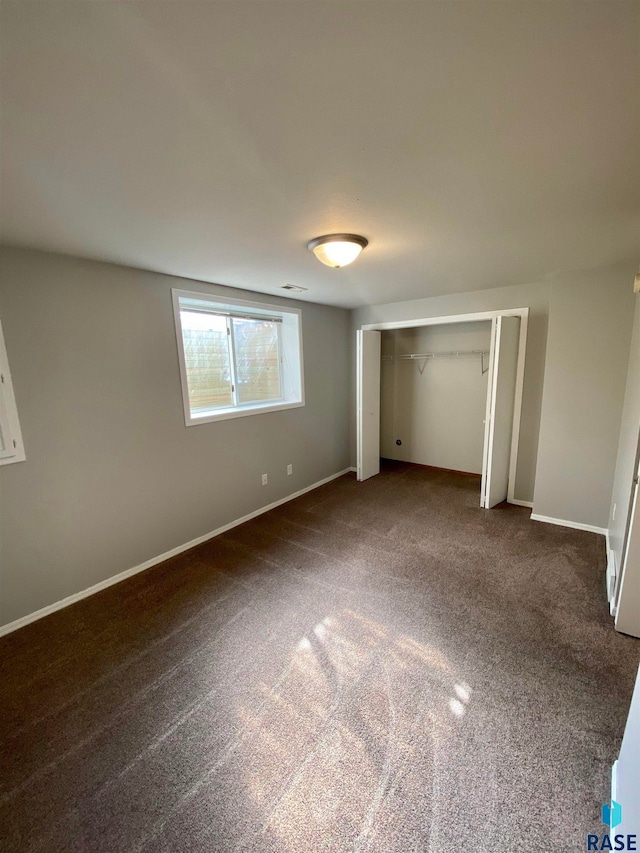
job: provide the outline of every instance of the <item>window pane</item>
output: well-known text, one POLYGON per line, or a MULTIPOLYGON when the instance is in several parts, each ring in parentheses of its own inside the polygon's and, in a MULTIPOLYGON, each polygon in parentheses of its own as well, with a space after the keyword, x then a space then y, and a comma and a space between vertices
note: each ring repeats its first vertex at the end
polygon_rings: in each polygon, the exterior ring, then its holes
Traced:
POLYGON ((282 307, 244 302, 237 304, 221 302, 203 293, 173 290, 174 311, 180 320, 178 345, 186 426, 256 413, 304 405, 300 312, 282 307))
POLYGON ((233 318, 238 400, 239 404, 279 399, 281 395, 278 338, 278 324, 273 322, 237 318, 233 318))
POLYGON ((228 339, 225 318, 204 313, 181 310, 180 314, 184 345, 184 350, 190 407, 192 415, 215 409, 233 405, 228 339))

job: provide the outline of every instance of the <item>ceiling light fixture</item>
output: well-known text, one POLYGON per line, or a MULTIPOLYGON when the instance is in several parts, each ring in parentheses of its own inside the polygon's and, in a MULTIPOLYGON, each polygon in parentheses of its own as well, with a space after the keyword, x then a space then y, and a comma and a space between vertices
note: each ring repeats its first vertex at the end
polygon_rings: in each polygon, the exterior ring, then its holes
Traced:
POLYGON ((339 233, 318 237, 308 242, 308 248, 323 264, 335 268, 343 267, 353 262, 368 244, 368 240, 360 235, 339 233))

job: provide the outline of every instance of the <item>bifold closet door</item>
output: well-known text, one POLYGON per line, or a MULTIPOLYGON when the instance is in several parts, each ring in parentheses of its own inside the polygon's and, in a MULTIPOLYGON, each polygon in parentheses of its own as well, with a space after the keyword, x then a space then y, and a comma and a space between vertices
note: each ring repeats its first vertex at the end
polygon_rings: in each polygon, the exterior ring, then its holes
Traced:
POLYGON ((485 433, 481 495, 481 507, 490 508, 507 499, 514 412, 520 329, 520 317, 499 316, 493 319, 492 326, 485 433))
POLYGON ((608 561, 607 578, 607 586, 615 607, 631 541, 633 540, 635 553, 634 558, 636 564, 639 556, 638 546, 640 542, 640 508, 638 504, 638 489, 640 481, 640 435, 639 435, 633 472, 632 486, 631 491, 620 558, 620 562, 616 578, 609 578, 609 572, 613 565, 611 560, 608 561), (609 583, 616 585, 612 590, 609 583))
POLYGON ((357 330, 357 480, 365 480, 379 473, 380 469, 380 373, 381 351, 381 332, 357 330))
POLYGON ((616 585, 614 592, 615 626, 618 631, 629 634, 636 637, 640 636, 640 614, 634 600, 637 599, 632 590, 634 583, 633 575, 640 564, 640 503, 639 499, 640 467, 640 441, 639 443, 635 463, 630 500, 616 585))

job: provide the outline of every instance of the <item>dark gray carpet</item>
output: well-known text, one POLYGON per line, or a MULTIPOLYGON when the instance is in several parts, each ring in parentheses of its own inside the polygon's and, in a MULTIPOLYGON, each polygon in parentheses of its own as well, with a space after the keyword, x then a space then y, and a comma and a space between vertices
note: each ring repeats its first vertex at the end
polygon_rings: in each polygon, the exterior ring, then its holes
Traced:
POLYGON ((380 476, 359 485, 351 474, 161 565, 1 640, 3 725, 0 776, 0 841, 2 851, 155 851, 238 851, 294 853, 325 851, 410 852, 584 850, 587 832, 599 831, 599 806, 608 798, 609 772, 620 743, 640 650, 640 643, 614 632, 604 597, 604 540, 596 535, 530 522, 528 510, 505 505, 489 512, 478 509, 479 481, 473 477, 390 463, 380 476))

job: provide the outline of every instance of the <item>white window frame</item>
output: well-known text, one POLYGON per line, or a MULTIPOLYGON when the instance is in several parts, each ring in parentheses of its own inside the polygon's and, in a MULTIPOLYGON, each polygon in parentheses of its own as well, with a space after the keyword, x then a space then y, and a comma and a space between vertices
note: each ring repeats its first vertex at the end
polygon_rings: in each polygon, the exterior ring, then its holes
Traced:
POLYGON ((25 461, 26 457, 18 415, 2 327, 0 321, 0 427, 7 445, 5 449, 0 451, 0 466, 25 461))
POLYGON ((302 312, 298 309, 237 299, 228 300, 217 294, 172 289, 172 296, 185 425, 192 426, 240 417, 297 408, 305 405, 303 352, 302 341, 302 312), (210 305, 211 313, 230 315, 227 324, 230 341, 233 406, 209 411, 200 415, 192 415, 191 411, 180 310, 190 306, 181 304, 181 300, 188 300, 205 312, 210 305), (239 315, 245 314, 254 318, 277 320, 281 394, 280 399, 265 402, 237 403, 238 393, 235 377, 235 342, 231 318, 234 314, 239 315), (289 391, 283 389, 283 370, 287 370, 287 361, 292 375, 289 391), (283 341, 283 326, 287 322, 289 344, 283 341), (296 327, 295 339, 292 334, 292 320, 296 327))

